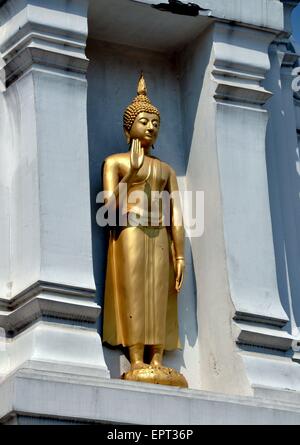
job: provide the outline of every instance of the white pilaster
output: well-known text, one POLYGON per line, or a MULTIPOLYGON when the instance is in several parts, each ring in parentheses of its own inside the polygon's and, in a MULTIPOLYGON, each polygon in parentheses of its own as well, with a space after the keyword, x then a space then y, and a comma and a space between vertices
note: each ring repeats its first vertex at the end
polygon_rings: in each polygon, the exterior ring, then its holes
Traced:
POLYGON ((6 89, 1 96, 1 118, 5 123, 5 131, 1 133, 1 160, 5 161, 6 175, 1 175, 0 200, 5 210, 0 219, 0 245, 5 248, 0 265, 0 326, 6 330, 6 368, 0 366, 0 373, 3 377, 17 368, 25 366, 53 368, 62 371, 67 367, 69 372, 107 378, 109 374, 103 358, 101 340, 97 332, 97 322, 101 309, 95 302, 95 288, 92 259, 86 98, 87 94, 86 72, 88 63, 85 53, 85 44, 87 36, 87 0, 66 1, 7 0, 0 10, 1 23, 0 48, 4 66, 2 72, 6 79, 6 89))
MULTIPOLYGON (((270 210, 265 150, 266 131, 268 118, 264 105, 273 94, 262 85, 266 72, 271 68, 267 49, 276 36, 272 33, 229 24, 215 23, 206 38, 206 48, 211 47, 208 65, 204 73, 202 90, 195 119, 187 175, 188 189, 205 191, 205 232, 203 237, 191 239, 198 293, 198 314, 201 355, 202 385, 206 389, 243 394, 252 394, 254 386, 262 383, 258 372, 250 374, 246 350, 261 351, 262 369, 272 368, 273 364, 266 351, 288 351, 292 345, 292 336, 283 329, 289 319, 282 305, 278 292, 270 210)), ((197 55, 197 49, 193 58, 203 57, 203 49, 197 55)))
POLYGON ((291 322, 290 329, 293 336, 293 348, 299 351, 299 345, 300 307, 298 301, 300 286, 298 261, 300 253, 300 241, 298 230, 300 221, 299 204, 299 149, 297 133, 297 111, 298 99, 293 90, 293 79, 292 72, 298 61, 298 57, 288 39, 282 38, 273 43, 270 48, 270 55, 272 66, 272 71, 266 80, 266 85, 273 89, 274 94, 268 105, 270 117, 267 138, 267 144, 269 179, 271 194, 271 205, 276 256, 277 270, 280 286, 280 291, 291 322))

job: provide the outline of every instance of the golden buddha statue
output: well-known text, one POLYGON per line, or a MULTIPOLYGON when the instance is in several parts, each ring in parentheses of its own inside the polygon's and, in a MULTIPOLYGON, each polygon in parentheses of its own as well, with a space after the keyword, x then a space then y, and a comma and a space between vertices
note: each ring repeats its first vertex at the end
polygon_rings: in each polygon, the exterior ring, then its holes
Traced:
POLYGON ((105 292, 103 341, 113 346, 122 345, 128 348, 131 370, 123 375, 122 379, 187 387, 187 382, 181 374, 172 368, 165 368, 162 364, 164 350, 173 350, 180 347, 178 331, 177 297, 182 285, 184 270, 184 231, 179 199, 174 199, 174 194, 178 193, 176 174, 170 166, 152 155, 151 150, 157 138, 160 126, 160 112, 150 103, 144 78, 142 73, 138 86, 138 95, 126 109, 124 115, 124 131, 130 148, 129 152, 111 155, 105 160, 103 174, 104 189, 110 196, 106 203, 107 208, 114 206, 117 211, 125 203, 126 223, 110 229, 110 233, 105 292), (165 225, 161 201, 157 207, 158 215, 153 224, 151 205, 157 204, 157 195, 164 191, 170 193, 170 225, 165 225), (129 199, 130 195, 136 196, 141 191, 149 200, 145 206, 140 199, 129 199), (145 359, 145 346, 149 356, 148 364, 145 359))

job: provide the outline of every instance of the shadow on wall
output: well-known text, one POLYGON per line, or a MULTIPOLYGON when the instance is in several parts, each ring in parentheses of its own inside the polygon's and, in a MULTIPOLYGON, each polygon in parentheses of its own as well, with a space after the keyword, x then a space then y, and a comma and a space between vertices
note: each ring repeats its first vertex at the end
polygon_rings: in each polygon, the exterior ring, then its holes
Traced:
POLYGON ((294 9, 292 17, 293 35, 295 39, 299 44, 300 42, 300 5, 299 5, 294 9))

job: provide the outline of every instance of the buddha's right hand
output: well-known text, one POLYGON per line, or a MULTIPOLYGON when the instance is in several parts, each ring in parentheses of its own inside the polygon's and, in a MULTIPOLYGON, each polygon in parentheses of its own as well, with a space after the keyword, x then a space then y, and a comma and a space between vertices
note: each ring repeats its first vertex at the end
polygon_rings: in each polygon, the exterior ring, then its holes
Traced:
POLYGON ((132 141, 130 159, 130 176, 134 176, 140 169, 143 165, 144 161, 144 150, 139 139, 133 139, 132 141))

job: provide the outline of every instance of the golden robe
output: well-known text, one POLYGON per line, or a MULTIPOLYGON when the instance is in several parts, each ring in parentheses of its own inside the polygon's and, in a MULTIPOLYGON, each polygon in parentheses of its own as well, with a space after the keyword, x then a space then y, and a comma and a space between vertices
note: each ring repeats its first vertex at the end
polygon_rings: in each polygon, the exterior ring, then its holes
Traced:
MULTIPOLYGON (((164 345, 164 349, 171 350, 180 347, 178 332, 177 295, 175 288, 174 255, 169 228, 160 224, 154 227, 150 225, 133 227, 129 224, 125 227, 118 227, 110 230, 105 292, 103 340, 112 345, 130 346, 139 343, 146 345, 164 345)), ((163 191, 166 186, 170 167, 156 158, 148 158, 138 175, 137 180, 129 190, 144 190, 150 198, 149 191, 163 191)), ((128 203, 127 211, 143 216, 144 208, 138 204, 133 205, 128 203)))

